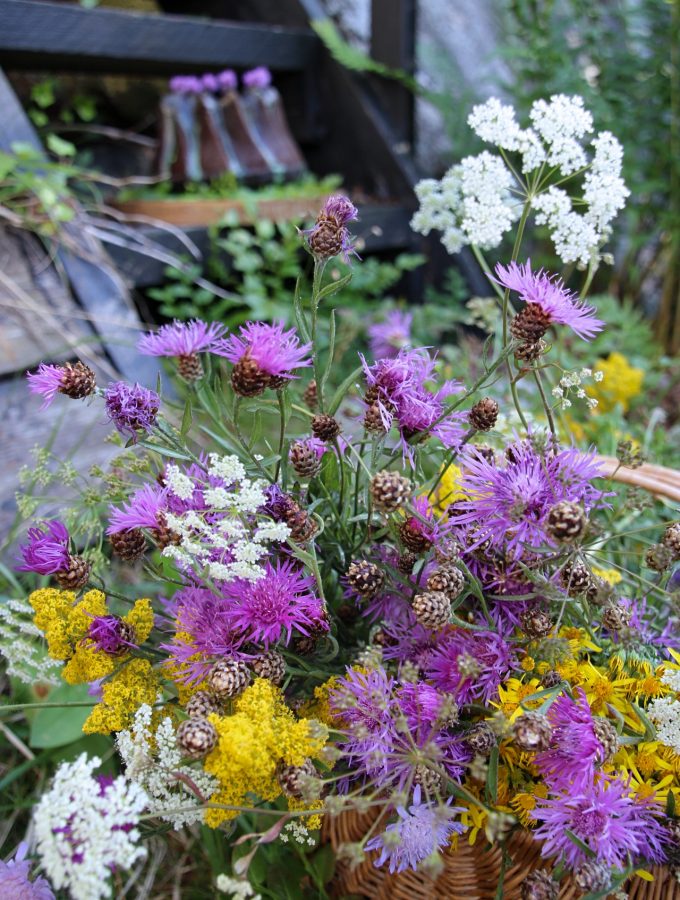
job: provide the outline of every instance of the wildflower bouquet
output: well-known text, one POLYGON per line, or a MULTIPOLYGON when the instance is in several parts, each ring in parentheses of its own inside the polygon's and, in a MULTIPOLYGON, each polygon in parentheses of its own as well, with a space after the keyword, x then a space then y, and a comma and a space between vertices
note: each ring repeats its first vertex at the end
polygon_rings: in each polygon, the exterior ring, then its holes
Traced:
MULTIPOLYGON (((610 479, 604 478, 595 452, 559 442, 554 421, 561 413, 559 341, 589 339, 605 326, 584 298, 626 190, 619 176, 621 149, 610 133, 595 137, 590 158, 583 142, 593 123, 579 99, 560 96, 535 104, 532 128, 520 129, 511 109, 493 100, 472 111, 470 125, 499 151, 464 160, 439 183, 423 182, 414 228, 442 230, 449 250, 471 242, 498 296, 497 336, 486 343, 476 379, 446 379, 433 349, 408 345, 409 318, 397 313, 370 329, 373 348, 340 385, 336 381, 334 302, 344 283, 327 279, 328 260, 354 254, 350 227, 358 212, 345 197, 332 196, 303 240, 314 262, 312 295, 291 298, 291 324, 250 322, 229 334, 220 323, 176 322, 140 338, 138 352, 174 360, 177 393, 168 398, 135 383, 98 386, 85 364, 43 365, 28 380, 45 405, 67 398, 99 404, 137 461, 108 479, 104 530, 113 561, 75 542, 61 520, 35 524, 21 550, 21 569, 53 579, 10 610, 45 637, 49 660, 38 672, 88 686, 93 702, 83 732, 113 736, 124 771, 115 780, 95 775, 97 758, 64 763, 34 811, 36 851, 49 882, 78 900, 109 896, 111 872, 143 864, 144 840, 165 824, 167 829, 219 829, 233 864, 216 885, 235 896, 282 896, 257 859, 287 853, 304 868, 285 896, 327 896, 318 833, 322 821, 352 809, 369 815, 362 840, 340 848, 341 865, 355 865, 367 856, 392 874, 424 867, 434 876, 459 841, 505 843, 518 828, 534 835, 546 863, 522 885, 522 898, 557 898, 560 880, 570 877, 588 897, 604 896, 655 863, 680 864, 675 804, 680 757, 680 657, 671 615, 672 567, 680 558, 680 523, 658 518, 647 555, 610 479), (565 263, 587 268, 581 296, 519 256, 530 217, 547 226, 565 263), (514 250, 492 270, 483 257, 517 221, 514 250), (143 580, 154 588, 140 599, 133 586, 143 580)), ((46 897, 44 880, 30 884, 23 855, 12 867, 35 896, 46 897)))

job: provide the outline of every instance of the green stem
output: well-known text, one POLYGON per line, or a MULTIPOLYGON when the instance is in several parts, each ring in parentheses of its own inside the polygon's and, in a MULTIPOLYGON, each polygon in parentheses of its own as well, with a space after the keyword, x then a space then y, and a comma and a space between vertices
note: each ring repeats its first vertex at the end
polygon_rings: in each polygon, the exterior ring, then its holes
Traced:
POLYGON ((543 387, 540 376, 540 372, 534 368, 532 369, 532 373, 540 395, 548 421, 549 427, 553 437, 556 437, 556 430, 551 408, 550 407, 545 393, 543 387))
POLYGON ((279 456, 277 462, 275 472, 274 481, 278 482, 282 462, 283 450, 285 439, 286 418, 285 413, 284 390, 280 389, 276 391, 277 395, 280 419, 279 443, 278 452, 279 456))
POLYGON ((323 276, 327 260, 315 258, 314 265, 313 280, 311 302, 311 335, 312 341, 313 363, 317 392, 318 408, 320 413, 324 412, 323 389, 323 377, 319 352, 317 331, 318 317, 319 293, 320 293, 323 276))

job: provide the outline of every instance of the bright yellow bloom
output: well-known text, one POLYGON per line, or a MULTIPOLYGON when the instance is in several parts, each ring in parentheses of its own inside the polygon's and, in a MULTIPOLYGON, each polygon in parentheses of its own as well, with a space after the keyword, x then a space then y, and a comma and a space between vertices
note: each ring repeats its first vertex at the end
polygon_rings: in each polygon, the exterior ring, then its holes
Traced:
POLYGON ((523 826, 529 828, 536 824, 536 820, 531 816, 531 812, 536 808, 536 798, 546 799, 548 792, 547 787, 543 784, 537 784, 531 792, 519 792, 510 800, 510 805, 523 826))
MULTIPOLYGON (((210 799, 211 803, 233 806, 253 805, 247 802, 247 795, 252 794, 266 801, 274 801, 282 793, 276 777, 277 764, 281 761, 287 765, 301 766, 308 757, 319 757, 327 738, 327 731, 319 724, 303 718, 298 720, 285 702, 282 692, 267 679, 257 679, 235 702, 235 714, 228 716, 213 714, 209 717, 218 732, 218 744, 205 759, 204 769, 219 778, 220 788, 210 799)), ((206 823, 213 828, 239 814, 236 810, 213 809, 206 811, 206 823)))
POLYGON ((603 373, 603 380, 587 387, 586 391, 590 397, 598 399, 598 411, 606 412, 610 411, 620 404, 624 412, 628 412, 630 400, 640 394, 644 377, 644 370, 630 365, 628 359, 622 354, 618 352, 613 352, 605 359, 598 359, 593 371, 603 373))
POLYGON ((536 677, 525 683, 516 678, 509 678, 504 685, 499 686, 498 692, 500 702, 491 704, 499 709, 512 722, 526 710, 535 708, 540 705, 541 700, 530 701, 520 706, 529 696, 542 690, 541 683, 536 677))
POLYGON ((527 655, 522 659, 520 663, 520 667, 526 672, 530 672, 534 670, 536 666, 535 660, 531 656, 527 655))
POLYGON ((622 580, 622 575, 618 570, 611 568, 601 568, 593 566, 592 569, 593 574, 601 578, 611 585, 618 585, 622 580))
POLYGON ((154 705, 159 689, 158 676, 147 659, 133 659, 122 665, 102 688, 102 701, 95 706, 83 727, 85 734, 96 733, 106 734, 131 727, 135 712, 143 704, 154 705))
POLYGON ((467 499, 467 494, 460 489, 462 474, 462 470, 454 464, 451 464, 442 472, 441 477, 433 496, 435 512, 444 513, 452 503, 462 499, 467 499))
MULTIPOLYGON (((48 653, 52 658, 67 661, 61 675, 68 684, 86 683, 103 678, 113 673, 116 667, 129 658, 129 654, 114 657, 96 648, 87 638, 93 619, 108 615, 105 594, 97 590, 88 591, 78 603, 74 592, 44 589, 32 593, 28 598, 35 611, 34 624, 44 632, 48 645, 48 653)), ((133 628, 136 643, 141 644, 148 638, 153 626, 153 612, 150 600, 140 598, 122 620, 133 628)))
POLYGON ((301 706, 300 711, 306 718, 314 718, 329 726, 333 724, 334 720, 330 705, 330 694, 337 686, 338 676, 331 676, 327 681, 314 688, 314 699, 308 701, 301 706))

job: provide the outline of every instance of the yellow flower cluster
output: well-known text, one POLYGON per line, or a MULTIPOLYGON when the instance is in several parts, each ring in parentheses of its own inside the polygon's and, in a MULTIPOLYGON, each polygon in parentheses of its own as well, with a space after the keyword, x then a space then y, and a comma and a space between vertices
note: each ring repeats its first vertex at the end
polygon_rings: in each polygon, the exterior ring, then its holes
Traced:
MULTIPOLYGON (((285 702, 282 692, 267 679, 257 679, 234 703, 234 715, 222 716, 212 713, 209 718, 218 732, 218 744, 206 758, 204 768, 220 781, 220 789, 209 798, 211 803, 232 806, 249 805, 246 798, 249 793, 265 801, 276 800, 282 792, 275 775, 278 762, 299 767, 307 758, 319 756, 327 739, 326 728, 307 719, 297 719, 285 702)), ((239 814, 236 810, 212 808, 206 812, 206 823, 213 828, 239 814)), ((306 824, 311 828, 319 827, 320 817, 313 815, 306 824)), ((297 809, 310 807, 289 801, 289 808, 297 809)))
POLYGON ((159 687, 159 680, 149 661, 144 659, 133 659, 123 665, 102 688, 102 701, 95 706, 83 726, 85 734, 96 733, 106 734, 131 727, 135 713, 139 707, 145 704, 153 706, 157 698, 159 687))
MULTIPOLYGON (((51 589, 42 589, 32 593, 28 599, 35 612, 34 623, 45 635, 48 645, 48 652, 50 657, 67 662, 61 674, 65 681, 70 684, 86 683, 111 675, 119 664, 129 658, 129 654, 113 657, 98 649, 87 639, 90 626, 94 618, 108 615, 105 595, 99 590, 88 591, 78 603, 74 592, 51 589)), ((153 627, 153 612, 150 599, 139 599, 122 621, 133 628, 136 643, 141 644, 147 639, 153 627)))
POLYGON ((644 371, 631 365, 625 355, 618 352, 613 352, 605 359, 598 359, 593 371, 604 373, 602 381, 589 385, 586 390, 589 396, 598 400, 598 406, 596 411, 608 412, 620 404, 624 412, 628 411, 631 399, 639 395, 641 391, 644 378, 644 371))
POLYGON ((462 499, 467 499, 467 494, 461 490, 460 486, 462 477, 462 469, 454 464, 450 464, 442 473, 438 484, 433 496, 435 511, 443 515, 451 504, 462 499))

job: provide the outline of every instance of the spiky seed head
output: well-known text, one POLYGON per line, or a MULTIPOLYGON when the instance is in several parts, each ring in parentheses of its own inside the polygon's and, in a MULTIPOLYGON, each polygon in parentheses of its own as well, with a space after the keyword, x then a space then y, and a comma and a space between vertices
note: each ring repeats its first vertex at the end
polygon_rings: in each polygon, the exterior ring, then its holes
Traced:
POLYGON ((79 360, 75 364, 67 363, 62 367, 60 384, 57 391, 73 399, 81 399, 91 395, 95 391, 96 385, 96 379, 94 371, 79 360))
POLYGON ((277 768, 276 775, 279 785, 284 793, 291 797, 298 799, 302 799, 304 795, 308 793, 311 786, 309 783, 311 779, 318 779, 318 773, 311 759, 306 758, 301 766, 286 765, 281 762, 277 768))
POLYGON ((290 462, 295 472, 300 478, 307 479, 314 478, 319 472, 321 468, 321 460, 315 450, 303 441, 292 443, 289 456, 290 462))
POLYGON ((604 609, 602 615, 602 623, 608 630, 617 632, 628 626, 632 617, 632 610, 620 604, 611 604, 604 609))
POLYGON ((405 547, 415 553, 424 553, 428 551, 432 545, 431 539, 423 532, 421 524, 416 518, 408 518, 399 525, 399 535, 401 540, 405 547))
POLYGON ((177 745, 183 754, 192 759, 199 759, 208 754, 217 745, 218 737, 216 729, 208 720, 203 718, 193 717, 182 722, 177 730, 176 737, 177 745))
POLYGON ((547 636, 552 630, 554 622, 548 613, 539 609, 531 609, 521 613, 520 620, 522 629, 527 636, 533 639, 539 639, 547 636))
POLYGON ((427 580, 426 584, 428 591, 440 591, 445 593, 450 601, 455 600, 462 592, 465 586, 465 577, 461 571, 456 567, 450 564, 441 566, 430 575, 427 580))
POLYGON ((650 546, 646 552, 645 557, 645 563, 647 567, 658 572, 664 572, 671 564, 673 560, 673 552, 669 546, 663 543, 659 543, 650 546))
POLYGON ((577 596, 586 592, 592 583, 592 574, 586 565, 581 560, 574 560, 564 565, 560 575, 560 581, 562 585, 568 592, 570 596, 577 596))
POLYGON ((525 342, 518 344, 514 351, 514 357, 522 362, 530 363, 536 361, 545 352, 547 345, 541 338, 535 342, 525 342))
POLYGON ((123 560, 129 562, 135 561, 144 555, 147 547, 147 542, 144 534, 138 527, 127 531, 123 531, 112 533, 109 537, 113 552, 123 560))
POLYGON ((557 900, 559 893, 559 884, 552 880, 551 873, 544 869, 539 869, 531 872, 525 877, 520 889, 520 894, 521 900, 557 900))
POLYGON ((320 440, 325 441, 331 441, 338 436, 341 430, 340 426, 336 419, 332 416, 324 414, 317 414, 312 418, 311 425, 311 429, 314 436, 320 440))
POLYGON ((87 560, 80 556, 69 556, 68 568, 55 574, 56 581, 63 590, 76 591, 85 586, 88 581, 92 566, 87 560))
POLYGON ((221 700, 236 697, 247 687, 251 679, 251 672, 243 661, 232 658, 221 660, 214 665, 210 671, 207 681, 208 688, 221 700))
POLYGON ((586 860, 574 871, 572 876, 575 884, 579 890, 585 893, 600 893, 605 891, 611 886, 611 871, 608 866, 595 860, 586 860))
POLYGON ((546 529, 550 535, 558 541, 566 543, 571 543, 579 539, 585 532, 587 521, 584 510, 580 504, 564 500, 554 505, 549 511, 546 525, 546 529))
POLYGON ((347 581, 353 589, 367 599, 375 596, 382 587, 385 580, 385 573, 379 566, 374 563, 364 560, 358 560, 352 562, 347 572, 347 581))
POLYGON ((204 370, 198 353, 181 354, 177 359, 178 373, 182 378, 189 382, 194 382, 200 380, 204 374, 204 370))
POLYGON ((551 322, 550 316, 537 304, 528 304, 511 321, 510 328, 512 336, 522 344, 536 344, 545 334, 551 322))
POLYGON ((263 394, 270 382, 270 375, 246 352, 234 366, 231 376, 232 387, 236 394, 243 397, 253 397, 263 394))
POLYGON ((413 772, 413 785, 420 785, 426 797, 432 797, 442 792, 444 785, 444 779, 441 773, 424 764, 420 763, 415 766, 413 772))
POLYGON ((185 711, 190 718, 194 718, 207 719, 208 715, 221 712, 222 707, 220 701, 213 693, 203 690, 199 690, 190 697, 185 706, 185 711))
POLYGON ((490 431, 495 425, 498 417, 499 407, 497 401, 489 397, 485 397, 476 403, 471 409, 469 413, 469 422, 472 427, 479 431, 490 431))
POLYGON ((316 409, 318 405, 318 392, 316 380, 312 379, 308 384, 303 394, 303 400, 306 406, 312 411, 316 409))
POLYGON ((429 591, 415 595, 413 600, 412 607, 416 620, 423 626, 432 630, 438 630, 444 627, 449 622, 451 610, 451 602, 444 592, 429 591))
POLYGON ((370 487, 371 495, 375 508, 384 513, 390 513, 402 508, 411 493, 411 484, 409 480, 398 472, 390 471, 380 471, 373 476, 370 487))
POLYGON ((497 737, 490 725, 485 721, 480 721, 471 726, 471 727, 465 735, 465 741, 473 752, 488 756, 493 748, 497 745, 497 737))
POLYGON ((259 655, 252 660, 251 667, 254 673, 257 677, 266 678, 273 682, 277 686, 283 683, 286 673, 286 663, 282 654, 274 650, 269 650, 259 655))
POLYGON ((604 756, 600 761, 604 763, 611 761, 618 751, 619 741, 619 737, 616 729, 610 721, 603 717, 593 717, 593 727, 596 739, 602 744, 604 756))
POLYGON ((552 728, 546 716, 533 712, 527 712, 517 718, 513 725, 512 737, 515 744, 518 748, 526 752, 543 751, 549 749, 552 732, 552 728))
POLYGON ((674 561, 680 560, 680 523, 676 522, 666 526, 665 532, 662 542, 671 552, 674 561))
POLYGON ((380 408, 376 402, 368 407, 364 415, 363 423, 367 432, 375 434, 385 434, 387 431, 382 416, 380 408))

